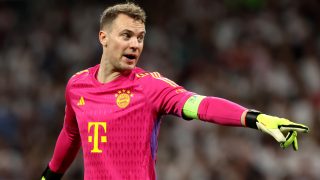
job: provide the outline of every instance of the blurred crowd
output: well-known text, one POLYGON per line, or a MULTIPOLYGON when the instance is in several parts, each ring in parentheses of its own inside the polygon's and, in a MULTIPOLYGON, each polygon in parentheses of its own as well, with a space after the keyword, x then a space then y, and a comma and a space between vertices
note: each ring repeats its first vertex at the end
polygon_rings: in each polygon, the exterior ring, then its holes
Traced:
MULTIPOLYGON (((283 150, 272 137, 251 129, 220 126, 195 120, 188 122, 173 116, 164 116, 160 132, 157 165, 158 180, 220 180, 279 179, 283 180, 320 179, 320 156, 317 155, 320 150, 320 132, 315 128, 320 126, 320 2, 316 0, 192 0, 137 1, 147 12, 147 33, 144 50, 139 65, 149 71, 157 71, 188 89, 202 95, 223 97, 242 105, 308 125, 311 129, 310 134, 299 134, 299 151, 295 152, 291 149, 283 150)), ((38 179, 52 155, 56 139, 62 126, 64 113, 64 92, 67 81, 74 73, 99 63, 102 50, 98 41, 99 15, 109 5, 119 1, 97 1, 54 0, 42 1, 5 0, 0 2, 0 167, 0 180, 38 179)), ((63 179, 76 180, 84 178, 81 151, 63 179)))

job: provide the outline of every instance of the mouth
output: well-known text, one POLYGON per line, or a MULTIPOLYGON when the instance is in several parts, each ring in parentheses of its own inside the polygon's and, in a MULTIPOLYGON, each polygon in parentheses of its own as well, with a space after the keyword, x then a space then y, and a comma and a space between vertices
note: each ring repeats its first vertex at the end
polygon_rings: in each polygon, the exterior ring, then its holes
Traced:
POLYGON ((133 61, 137 59, 137 55, 133 54, 126 54, 122 56, 126 57, 128 61, 133 61))

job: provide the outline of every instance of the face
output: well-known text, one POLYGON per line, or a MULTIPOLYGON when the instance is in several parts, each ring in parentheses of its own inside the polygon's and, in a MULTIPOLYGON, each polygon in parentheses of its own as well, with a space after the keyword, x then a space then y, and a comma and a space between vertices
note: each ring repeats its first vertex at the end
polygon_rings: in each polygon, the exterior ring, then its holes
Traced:
POLYGON ((113 21, 111 25, 107 26, 99 32, 99 39, 103 47, 103 59, 106 63, 113 71, 117 71, 119 72, 131 70, 135 67, 138 61, 143 48, 144 41, 144 37, 146 32, 144 23, 137 21, 132 18, 128 16, 123 14, 119 14, 117 18, 113 21))

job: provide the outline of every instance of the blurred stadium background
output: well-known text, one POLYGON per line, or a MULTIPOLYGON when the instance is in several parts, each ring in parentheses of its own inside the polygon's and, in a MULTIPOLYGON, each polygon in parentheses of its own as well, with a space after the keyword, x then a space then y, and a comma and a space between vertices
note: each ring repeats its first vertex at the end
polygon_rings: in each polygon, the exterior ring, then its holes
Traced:
MULTIPOLYGON (((187 88, 200 94, 223 97, 248 107, 258 109, 264 112, 289 118, 294 121, 304 123, 311 127, 311 134, 299 136, 300 149, 297 153, 290 149, 283 151, 271 137, 251 129, 224 127, 197 121, 186 122, 178 118, 170 116, 164 118, 159 137, 157 172, 160 180, 207 180, 211 179, 246 180, 252 179, 283 180, 320 179, 320 132, 316 129, 320 123, 320 10, 320 2, 316 0, 174 0, 149 1, 135 1, 147 11, 147 35, 140 65, 150 71, 157 71, 187 88)), ((101 48, 97 38, 99 16, 105 7, 119 1, 34 0, 30 1, 16 0, 0 0, 0 154, 0 180, 37 179, 51 157, 56 139, 62 125, 64 110, 64 89, 69 76, 81 70, 100 62, 101 48)), ((65 180, 75 180, 82 179, 82 160, 81 152, 65 176, 65 180)))

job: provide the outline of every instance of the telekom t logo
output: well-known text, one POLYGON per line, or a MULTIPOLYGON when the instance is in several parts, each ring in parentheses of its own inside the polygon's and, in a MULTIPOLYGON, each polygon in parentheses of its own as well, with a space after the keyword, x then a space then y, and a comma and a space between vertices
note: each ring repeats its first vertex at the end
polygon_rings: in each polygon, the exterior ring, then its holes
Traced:
POLYGON ((88 133, 92 132, 93 130, 93 136, 88 136, 88 142, 91 143, 93 142, 93 149, 90 151, 93 153, 102 153, 102 151, 103 150, 99 149, 99 139, 101 143, 106 143, 107 141, 107 137, 99 134, 99 127, 102 127, 104 132, 105 133, 106 133, 107 127, 106 122, 89 122, 88 125, 88 133), (90 130, 93 129, 92 131, 90 130), (92 127, 94 128, 91 128, 92 127))

